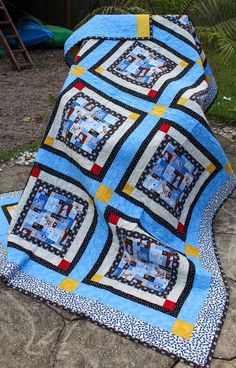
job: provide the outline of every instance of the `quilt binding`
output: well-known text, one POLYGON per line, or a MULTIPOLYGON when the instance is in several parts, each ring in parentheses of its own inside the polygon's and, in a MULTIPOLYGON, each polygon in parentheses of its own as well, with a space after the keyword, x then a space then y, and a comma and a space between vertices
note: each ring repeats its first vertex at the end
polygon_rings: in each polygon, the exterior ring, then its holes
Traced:
MULTIPOLYGON (((6 284, 8 286, 26 295, 29 295, 41 302, 57 307, 79 317, 88 319, 93 323, 103 328, 116 333, 121 336, 138 343, 142 345, 174 359, 178 362, 183 362, 194 368, 209 368, 213 355, 226 315, 229 305, 229 287, 227 281, 227 279, 222 266, 216 245, 213 229, 216 215, 228 198, 234 191, 236 187, 236 176, 232 175, 217 191, 212 198, 205 209, 202 218, 200 228, 204 229, 199 231, 203 233, 210 232, 209 236, 211 240, 210 248, 212 248, 216 257, 221 276, 223 280, 227 295, 223 311, 218 326, 215 330, 215 334, 212 341, 211 347, 205 361, 204 365, 196 363, 169 351, 131 336, 127 333, 121 331, 117 328, 109 326, 97 320, 96 317, 88 315, 85 311, 81 312, 77 311, 63 303, 63 298, 70 296, 71 299, 71 293, 62 290, 43 281, 36 280, 31 276, 27 276, 26 279, 36 281, 44 290, 47 293, 51 294, 51 298, 27 290, 27 280, 25 280, 26 284, 24 285, 25 289, 18 286, 14 280, 14 276, 26 276, 24 272, 20 270, 18 265, 6 261, 6 252, 0 242, 0 263, 2 263, 0 270, 0 277, 6 284), (204 225, 204 217, 206 216, 211 224, 211 229, 206 229, 204 225), (54 300, 52 291, 57 294, 57 301, 54 300), (10 275, 7 275, 7 270, 10 265, 10 275), (210 211, 210 217, 206 212, 210 211), (13 277, 12 282, 9 277, 9 276, 13 277)), ((21 190, 0 194, 0 198, 5 199, 22 194, 21 190)), ((74 296, 78 301, 87 299, 78 295, 74 296)), ((102 303, 96 301, 94 302, 102 305, 102 303)), ((200 248, 203 245, 199 242, 200 248)), ((107 307, 111 310, 114 308, 107 307)))

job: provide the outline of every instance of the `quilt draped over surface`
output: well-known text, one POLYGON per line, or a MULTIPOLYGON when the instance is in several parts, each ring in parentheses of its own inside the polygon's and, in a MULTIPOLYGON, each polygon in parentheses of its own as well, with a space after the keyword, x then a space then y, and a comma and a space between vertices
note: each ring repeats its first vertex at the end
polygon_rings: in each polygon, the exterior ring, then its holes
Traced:
POLYGON ((208 367, 228 304, 228 288, 215 246, 212 230, 212 223, 216 212, 235 187, 235 178, 230 164, 213 134, 204 114, 217 94, 215 81, 188 16, 168 15, 164 16, 134 15, 97 15, 71 35, 65 45, 65 57, 70 70, 48 124, 30 176, 23 192, 1 194, 0 212, 1 218, 0 238, 2 243, 0 273, 11 287, 61 306, 75 313, 84 315, 96 323, 172 357, 177 357, 195 367, 208 367))

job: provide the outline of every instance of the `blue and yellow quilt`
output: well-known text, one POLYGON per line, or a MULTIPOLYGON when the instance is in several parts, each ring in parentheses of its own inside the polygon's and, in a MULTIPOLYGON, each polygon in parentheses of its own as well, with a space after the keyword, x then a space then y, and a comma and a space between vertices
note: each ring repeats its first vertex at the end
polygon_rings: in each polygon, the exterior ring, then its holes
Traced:
POLYGON ((0 196, 1 225, 0 238, 2 243, 0 273, 9 286, 65 308, 74 313, 83 315, 98 324, 174 358, 178 358, 194 367, 209 367, 210 361, 228 304, 228 288, 215 246, 212 231, 212 223, 216 212, 235 187, 235 177, 226 156, 213 134, 204 114, 216 96, 217 90, 213 76, 188 16, 110 15, 97 15, 71 35, 65 45, 65 57, 70 70, 50 119, 24 192, 7 193, 0 196))

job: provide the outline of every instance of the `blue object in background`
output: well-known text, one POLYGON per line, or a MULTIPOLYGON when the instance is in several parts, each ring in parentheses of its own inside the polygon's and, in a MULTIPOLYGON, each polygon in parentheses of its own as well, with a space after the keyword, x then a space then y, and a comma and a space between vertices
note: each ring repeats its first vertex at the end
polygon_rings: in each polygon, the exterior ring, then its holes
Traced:
MULTIPOLYGON (((53 37, 53 33, 48 30, 43 26, 39 24, 37 24, 31 21, 25 21, 20 24, 16 27, 19 34, 25 46, 28 47, 33 46, 45 41, 51 40, 53 37)), ((15 40, 11 40, 9 43, 13 46, 16 44, 15 40)))

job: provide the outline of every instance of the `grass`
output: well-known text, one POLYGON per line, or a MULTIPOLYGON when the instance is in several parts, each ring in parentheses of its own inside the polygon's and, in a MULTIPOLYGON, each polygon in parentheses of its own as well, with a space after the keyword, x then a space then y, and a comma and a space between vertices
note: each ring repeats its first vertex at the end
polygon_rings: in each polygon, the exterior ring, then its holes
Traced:
POLYGON ((218 55, 216 51, 210 50, 212 51, 206 52, 207 59, 210 65, 216 80, 218 88, 218 96, 211 108, 208 111, 207 116, 211 119, 213 119, 221 123, 228 124, 236 125, 236 87, 235 89, 236 81, 236 69, 235 64, 233 65, 223 64, 218 55), (225 99, 222 97, 231 98, 231 101, 225 99))
POLYGON ((0 163, 6 162, 10 160, 19 156, 20 154, 21 153, 26 151, 33 152, 38 150, 40 143, 41 140, 38 140, 32 143, 23 145, 15 149, 5 150, 7 151, 0 152, 0 163))

